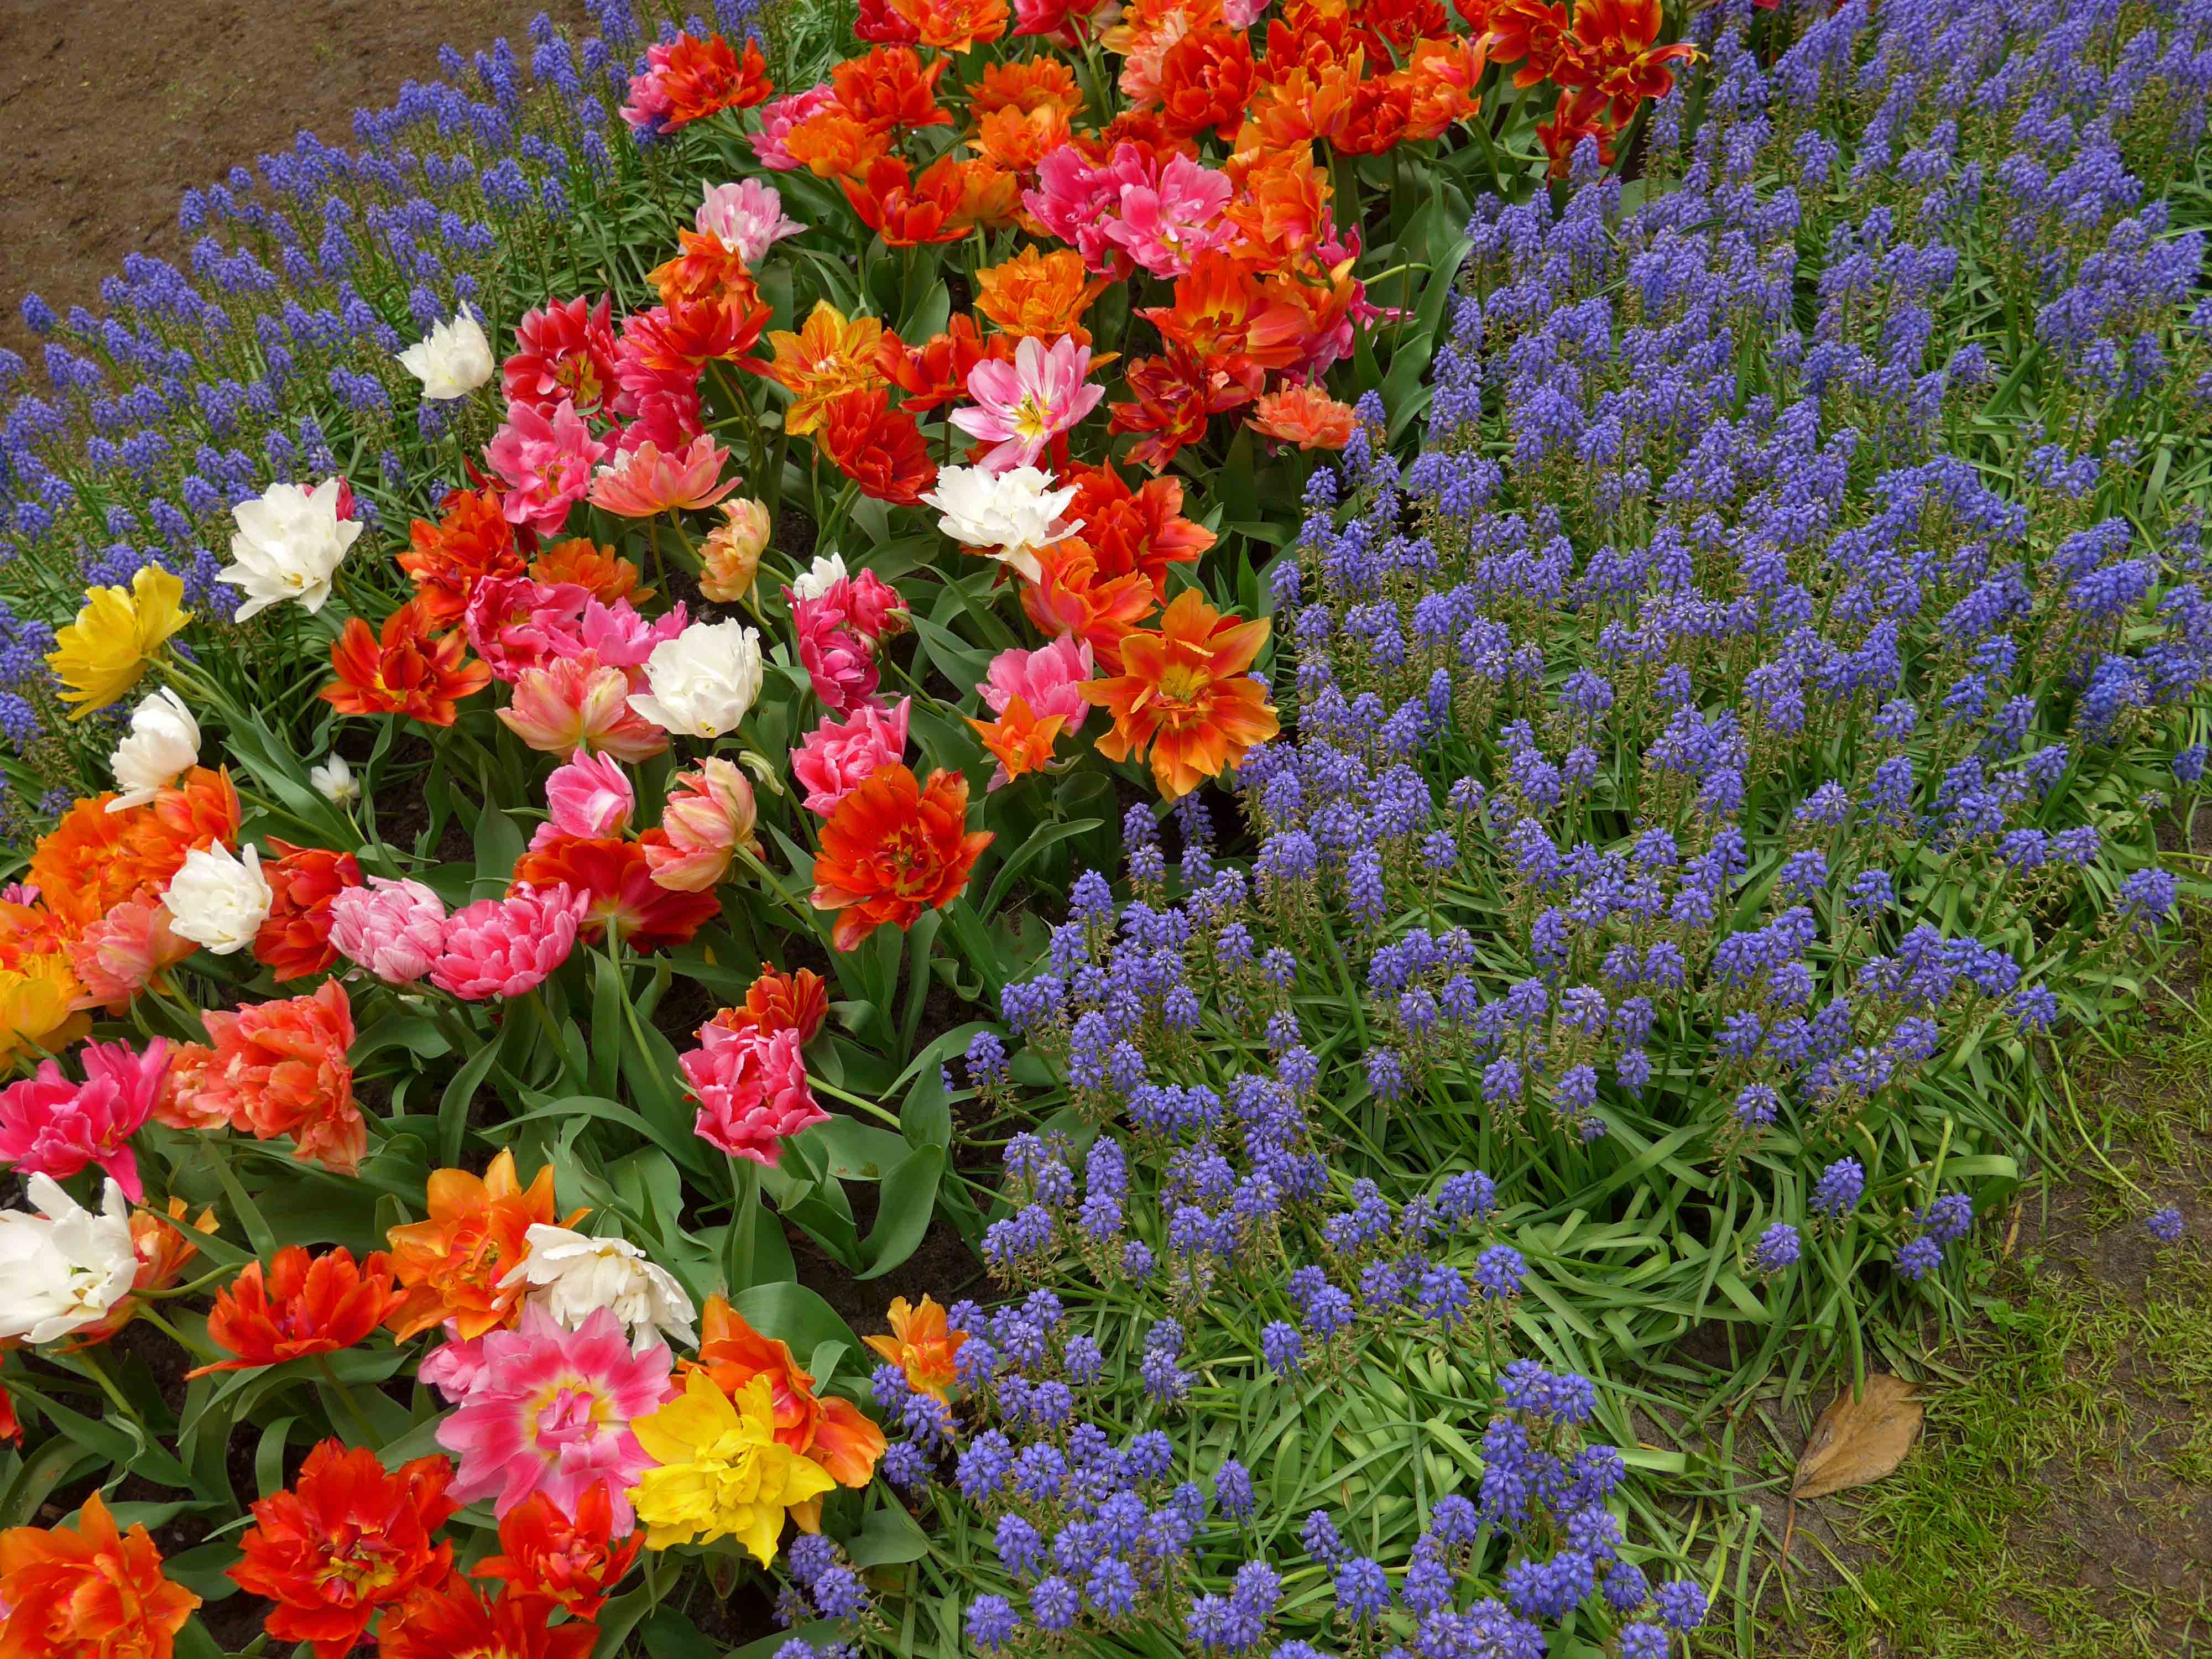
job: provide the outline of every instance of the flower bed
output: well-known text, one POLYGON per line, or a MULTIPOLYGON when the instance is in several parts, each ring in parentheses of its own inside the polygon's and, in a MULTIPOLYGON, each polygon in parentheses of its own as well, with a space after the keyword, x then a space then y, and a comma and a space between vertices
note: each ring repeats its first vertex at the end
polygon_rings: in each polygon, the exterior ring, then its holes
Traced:
POLYGON ((548 26, 358 121, 355 153, 313 143, 186 201, 194 274, 134 261, 98 316, 46 316, 46 380, 6 418, 9 777, 40 811, 0 920, 0 1157, 31 1179, 10 1215, 4 1644, 73 1654, 118 1620, 153 1653, 292 1642, 410 1655, 720 1650, 782 1619, 800 1644, 1314 1651, 1666 1654, 1747 1567, 1758 1516, 1731 1496, 1717 1531, 1668 1504, 1673 1476, 1711 1477, 1699 1423, 1776 1371, 1861 1373, 1906 1322, 1957 1306, 1955 1246, 2019 1182, 2054 1096, 2049 1036, 2124 1003, 2181 895, 2157 833, 2201 781, 2212 618, 2195 575, 2205 483, 2200 149, 2212 50, 2195 11, 1727 5, 1673 21, 1644 3, 1136 8, 1116 17, 984 0, 868 4, 819 85, 787 73, 817 16, 640 27, 616 0, 579 46, 548 26), (1656 1448, 1633 1391, 1695 1379, 1705 1396, 1656 1448))

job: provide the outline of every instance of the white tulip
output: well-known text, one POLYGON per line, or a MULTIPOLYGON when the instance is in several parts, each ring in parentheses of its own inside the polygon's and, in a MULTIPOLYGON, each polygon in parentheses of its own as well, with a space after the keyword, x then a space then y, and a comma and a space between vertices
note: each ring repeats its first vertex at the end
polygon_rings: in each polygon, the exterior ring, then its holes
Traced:
POLYGON ((260 870, 258 850, 248 845, 242 861, 219 842, 189 853, 163 895, 173 933, 219 955, 230 955, 249 946, 273 905, 273 894, 260 870))
POLYGON ((49 1176, 36 1173, 27 1179, 28 1194, 37 1211, 0 1211, 0 1340, 24 1340, 34 1345, 51 1343, 99 1320, 134 1286, 138 1264, 129 1224, 127 1200, 117 1182, 106 1181, 101 1211, 85 1211, 49 1176))
POLYGON ((319 611, 330 595, 332 576, 364 526, 338 515, 340 481, 331 477, 309 490, 291 483, 274 483, 258 499, 240 503, 232 511, 237 528, 230 548, 234 562, 217 573, 216 580, 241 588, 248 596, 235 615, 241 621, 284 600, 296 600, 312 613, 319 611))
POLYGON ((641 1351, 659 1340, 696 1346, 695 1304, 674 1277, 647 1258, 638 1248, 621 1237, 592 1237, 563 1227, 536 1223, 526 1231, 526 1257, 501 1279, 499 1288, 530 1285, 527 1302, 538 1306, 565 1328, 579 1330, 595 1311, 609 1310, 629 1328, 634 1347, 641 1351))
POLYGON ((325 799, 335 805, 345 807, 360 798, 361 790, 349 764, 342 756, 333 754, 325 761, 311 768, 309 775, 311 784, 325 799))
POLYGON ((836 582, 848 580, 848 572, 840 555, 833 553, 825 556, 817 555, 808 570, 797 577, 791 585, 791 592, 798 599, 812 600, 823 598, 836 582))
POLYGON ((763 687, 764 669, 758 635, 752 627, 731 620, 714 623, 694 623, 654 647, 644 665, 650 692, 630 695, 628 704, 638 714, 669 732, 714 739, 735 729, 763 687))
POLYGON ((165 688, 144 698, 132 714, 131 728, 111 755, 111 766, 120 793, 106 808, 112 813, 152 800, 157 793, 198 763, 201 734, 195 718, 174 691, 165 688))
POLYGON ((1062 538, 1081 526, 1079 522, 1056 524, 1079 493, 1076 486, 1054 490, 1052 475, 1036 467, 1017 467, 994 474, 984 467, 941 467, 934 489, 919 499, 939 510, 941 532, 1006 563, 1027 580, 1039 580, 1042 570, 1035 550, 1062 538))
POLYGON ((489 381, 495 373, 494 356, 483 325, 465 301, 458 315, 449 321, 434 325, 428 337, 398 355, 398 362, 422 383, 425 401, 447 401, 463 398, 489 381))

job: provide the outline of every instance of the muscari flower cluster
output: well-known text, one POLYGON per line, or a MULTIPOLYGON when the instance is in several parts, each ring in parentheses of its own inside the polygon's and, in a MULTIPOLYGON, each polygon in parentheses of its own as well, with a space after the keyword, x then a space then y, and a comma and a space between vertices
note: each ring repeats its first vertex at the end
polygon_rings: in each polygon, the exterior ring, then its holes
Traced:
MULTIPOLYGON (((1705 1154, 1762 1189, 1778 1147, 1796 1169, 1797 1212, 1746 1233, 1747 1265, 1772 1277, 1798 1262, 1805 1230, 1843 1224, 1874 1190, 1903 1276, 1922 1278, 1971 1224, 1971 1202, 1880 1131, 1979 1045, 2021 1046, 2096 991, 2097 973, 2176 912, 2179 884, 2148 860, 2161 780, 2194 782, 2212 634, 2191 519, 2144 528, 2125 511, 2139 460, 2126 443, 2087 447, 2148 397, 2190 398, 2200 317, 2185 307, 2202 239, 2167 235, 2143 181, 2202 129, 2212 13, 2177 5, 2124 33, 2099 9, 2051 3, 2009 21, 1964 4, 1882 17, 1846 4, 1765 66, 1745 47, 1747 7, 1705 12, 1711 65, 1661 108, 1654 143, 1679 185, 1625 213, 1617 182, 1585 181, 1562 206, 1483 204, 1421 454, 1404 470, 1355 440, 1340 475, 1315 474, 1304 533, 1273 578, 1288 655, 1272 677, 1295 722, 1237 769, 1249 865, 1217 860, 1201 810, 1184 811, 1177 878, 1146 819, 1127 839, 1133 902, 1117 913, 1103 881, 1081 883, 1041 975, 1007 988, 1005 1018, 1065 1071, 1082 1112, 1170 1142, 1169 1270, 1249 1249, 1285 1200, 1331 1184, 1302 1090, 1389 1107, 1370 1127, 1392 1152, 1433 1151, 1451 1124, 1468 1158, 1496 1167, 1503 1147, 1578 1146, 1600 1179, 1667 1132, 1694 1125, 1705 1154), (2034 435, 2009 484, 1947 447, 2021 356, 2040 361, 2051 433, 2034 435), (1960 288, 1961 249, 1984 257, 2039 342, 2006 342, 1960 288), (1320 996, 1360 1039, 1304 1048, 1292 1004, 1320 996), (1171 1144, 1223 1123, 1258 1139, 1243 1169, 1171 1144), (1864 133, 1830 138, 1806 125, 1847 94, 1882 112, 1864 133), (1208 1070, 1224 1044, 1278 1060, 1273 1080, 1208 1070), (1686 151, 1677 101, 1696 95, 1706 112, 1686 151), (1809 330, 1790 301, 1808 283, 1820 298, 1809 330)), ((1097 1225, 1119 1198, 1057 1218, 1042 1194, 994 1232, 999 1267, 1072 1238, 1094 1268, 1158 1249, 1097 1225)))
MULTIPOLYGON (((1628 1553, 1621 1521, 1607 1504, 1627 1475, 1617 1449, 1584 1438, 1597 1398, 1588 1379, 1516 1360, 1498 1376, 1498 1412, 1482 1439, 1484 1473, 1472 1494, 1440 1497, 1401 1563, 1357 1555, 1328 1510, 1310 1511, 1297 1532, 1307 1560, 1281 1563, 1252 1553, 1261 1511, 1253 1471, 1231 1455, 1202 1470, 1166 1426, 1115 1433, 1094 1418, 1114 1387, 1097 1339, 1079 1328, 1087 1310, 1042 1287, 990 1313, 961 1304, 948 1316, 969 1335, 957 1355, 962 1401, 957 1428, 894 1366, 876 1372, 877 1401, 914 1437, 893 1446, 888 1469, 909 1450, 908 1493, 988 1540, 1000 1584, 968 1601, 962 1627, 975 1650, 997 1652, 1027 1639, 1151 1626, 1175 1632, 1194 1652, 1313 1659, 1330 1637, 1362 1649, 1401 1635, 1440 1659, 1519 1659, 1547 1651, 1547 1627, 1602 1621, 1629 1654, 1665 1654, 1671 1631, 1695 1628, 1708 1610, 1705 1589, 1688 1578, 1652 1584, 1628 1553), (1316 1567, 1334 1586, 1334 1612, 1319 1628, 1304 1598, 1285 1608, 1285 1575, 1316 1567)), ((1163 1316, 1146 1332, 1139 1365, 1149 1393, 1165 1408, 1176 1400, 1187 1336, 1178 1321, 1163 1316)), ((858 1616, 825 1605, 816 1592, 811 1605, 827 1617, 858 1616)))

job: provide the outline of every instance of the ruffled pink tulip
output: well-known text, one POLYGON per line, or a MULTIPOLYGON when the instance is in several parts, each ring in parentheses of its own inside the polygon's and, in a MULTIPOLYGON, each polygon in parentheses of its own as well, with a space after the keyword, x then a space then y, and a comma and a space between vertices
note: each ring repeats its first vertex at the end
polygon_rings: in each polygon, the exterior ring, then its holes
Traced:
POLYGON ((808 792, 803 803, 806 808, 827 817, 836 805, 879 767, 902 762, 908 741, 910 698, 903 698, 888 714, 876 704, 862 704, 844 724, 829 717, 803 739, 793 757, 793 775, 808 792))
POLYGON ((605 604, 579 584, 542 584, 526 577, 495 577, 478 581, 464 617, 464 626, 472 647, 502 683, 514 684, 529 670, 592 652, 597 662, 623 669, 641 667, 656 645, 681 633, 687 620, 686 607, 679 603, 662 617, 648 621, 625 599, 605 604))
POLYGON ((797 1032, 787 1028, 765 1036, 756 1027, 740 1032, 712 1024, 700 1029, 701 1046, 684 1054, 679 1062, 688 1085, 699 1102, 695 1129, 699 1137, 728 1154, 773 1167, 784 1139, 829 1118, 811 1095, 797 1032))
POLYGON ((343 957, 391 985, 410 985, 427 975, 441 951, 447 916, 443 902, 433 890, 419 882, 370 876, 366 885, 342 889, 331 902, 331 943, 343 957))
POLYGON ((85 992, 76 1007, 103 1006, 112 1016, 125 1013, 134 997, 160 979, 165 969, 189 957, 198 946, 174 934, 167 907, 157 901, 125 900, 89 925, 70 946, 71 969, 85 992))
POLYGON ((908 625, 909 612, 902 596, 871 570, 863 569, 859 574, 832 584, 823 599, 842 610, 848 627, 872 648, 885 637, 904 632, 908 625))
POLYGON ((1118 143, 1104 164, 1097 163, 1074 144, 1065 144, 1044 156, 1037 167, 1037 187, 1023 192, 1024 207, 1060 240, 1076 246, 1091 273, 1127 276, 1131 265, 1127 254, 1108 234, 1106 227, 1120 216, 1122 191, 1127 187, 1153 188, 1158 183, 1158 162, 1133 143, 1118 143))
POLYGON ((522 672, 514 682, 511 704, 495 712, 531 748, 541 753, 568 754, 580 748, 633 764, 666 750, 669 742, 666 732, 629 708, 629 695, 647 689, 642 673, 601 663, 595 652, 586 650, 571 658, 550 660, 522 672))
POLYGON ((702 436, 701 403, 696 392, 655 386, 635 392, 630 398, 636 405, 636 413, 616 431, 613 442, 617 454, 628 454, 650 444, 665 455, 680 452, 702 436))
POLYGON ((626 1534, 635 1522, 629 1493, 653 1462, 630 1428, 631 1420, 653 1413, 670 1395, 672 1355, 659 1342, 633 1353, 628 1328, 611 1309, 596 1310, 574 1332, 564 1328, 543 1309, 526 1304, 519 1329, 490 1331, 482 1338, 481 1366, 465 1398, 436 1429, 438 1443, 459 1459, 450 1494, 464 1504, 489 1498, 501 1516, 536 1492, 544 1492, 564 1513, 574 1514, 581 1498, 593 1486, 605 1485, 611 1502, 616 1534, 626 1534))
POLYGON ((524 885, 505 898, 478 901, 455 913, 447 922, 441 954, 429 974, 433 982, 463 1000, 518 997, 537 988, 562 964, 573 950, 590 895, 574 892, 564 884, 542 890, 524 885))
POLYGON ((738 182, 705 187, 703 202, 696 216, 696 228, 702 234, 714 237, 726 251, 736 253, 747 267, 756 266, 777 241, 801 234, 808 228, 785 215, 779 191, 755 178, 738 182))
POLYGON ((647 70, 629 78, 626 100, 620 112, 623 120, 632 130, 660 131, 674 112, 674 104, 663 80, 672 48, 666 43, 656 41, 647 47, 647 70))
POLYGON ((845 714, 872 700, 880 681, 872 642, 847 626, 847 613, 829 594, 819 599, 791 599, 800 663, 807 670, 814 693, 829 710, 845 714))
POLYGON ((1103 223, 1103 234, 1127 252, 1138 265, 1155 275, 1172 279, 1188 274, 1198 253, 1227 246, 1240 234, 1224 212, 1233 191, 1227 176, 1184 156, 1174 156, 1163 167, 1156 185, 1124 185, 1120 191, 1119 216, 1103 223))
POLYGON ((43 1060, 34 1076, 0 1090, 0 1160, 21 1171, 64 1181, 94 1164, 115 1181, 131 1203, 143 1201, 143 1186, 129 1139, 153 1114, 168 1065, 168 1043, 156 1037, 141 1054, 122 1042, 88 1044, 81 1053, 87 1079, 81 1084, 68 1079, 54 1060, 43 1060))
POLYGON ((737 488, 738 478, 720 478, 728 458, 726 451, 703 434, 678 453, 667 453, 648 440, 597 471, 588 489, 592 504, 618 516, 643 519, 676 509, 702 509, 716 503, 737 488))
POLYGON ((1091 646, 1064 635, 1049 644, 1034 650, 1012 647, 1000 653, 991 663, 986 680, 977 689, 994 714, 1003 715, 1015 697, 1024 698, 1033 715, 1041 720, 1058 714, 1065 719, 1064 732, 1072 733, 1081 728, 1091 708, 1079 688, 1093 677, 1093 656, 1091 646))
POLYGON ((739 766, 722 757, 708 757, 696 770, 678 775, 672 781, 664 808, 660 836, 642 838, 652 882, 670 890, 702 891, 716 885, 726 876, 739 848, 757 853, 757 803, 751 784, 739 766))
POLYGON ((580 746, 568 763, 556 769, 546 784, 550 818, 540 829, 540 836, 570 836, 586 838, 620 836, 628 827, 635 806, 635 791, 620 765, 609 757, 595 757, 580 746))
POLYGON ((450 1404, 458 1404, 473 1391, 483 1371, 483 1337, 462 1339, 457 1320, 448 1318, 443 1322, 444 1343, 424 1357, 417 1367, 417 1380, 438 1389, 450 1404))
POLYGON ((759 108, 762 130, 749 139, 763 167, 779 172, 796 170, 805 165, 789 153, 783 141, 795 125, 836 102, 834 87, 826 82, 769 101, 759 108))
POLYGON ((1048 347, 1034 336, 1022 338, 1012 364, 985 357, 969 369, 966 390, 975 404, 951 410, 951 422, 975 437, 996 445, 981 458, 981 465, 994 473, 1036 464, 1052 438, 1073 428, 1103 399, 1104 387, 1086 382, 1091 350, 1064 335, 1048 347))
POLYGON ((510 523, 526 524, 543 535, 558 532, 574 505, 592 489, 593 466, 609 454, 608 446, 594 437, 571 403, 561 403, 550 416, 526 403, 509 404, 506 422, 486 447, 486 459, 508 486, 502 501, 502 513, 510 523))

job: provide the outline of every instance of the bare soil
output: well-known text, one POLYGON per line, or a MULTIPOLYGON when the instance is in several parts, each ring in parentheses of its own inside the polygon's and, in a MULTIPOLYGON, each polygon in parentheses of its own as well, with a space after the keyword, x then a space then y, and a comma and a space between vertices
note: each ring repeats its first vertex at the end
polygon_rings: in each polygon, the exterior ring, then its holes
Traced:
POLYGON ((133 251, 173 258, 184 249, 175 211, 182 191, 289 144, 300 130, 345 143, 356 106, 388 105, 404 79, 435 76, 437 48, 447 41, 471 52, 503 33, 518 46, 533 14, 549 9, 559 22, 581 21, 580 0, 192 0, 170 6, 137 0, 0 0, 0 113, 13 157, 0 203, 0 344, 27 353, 34 343, 15 305, 24 291, 37 291, 60 313, 78 303, 98 308, 98 286, 133 251))

